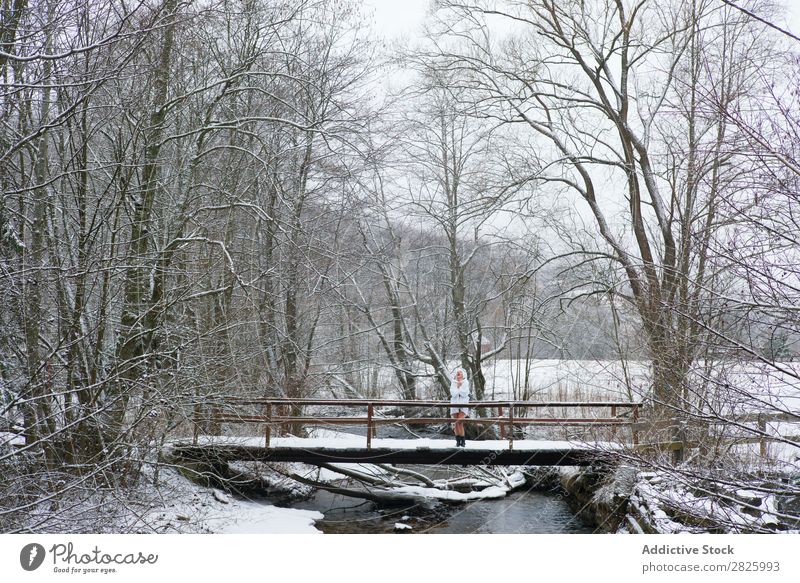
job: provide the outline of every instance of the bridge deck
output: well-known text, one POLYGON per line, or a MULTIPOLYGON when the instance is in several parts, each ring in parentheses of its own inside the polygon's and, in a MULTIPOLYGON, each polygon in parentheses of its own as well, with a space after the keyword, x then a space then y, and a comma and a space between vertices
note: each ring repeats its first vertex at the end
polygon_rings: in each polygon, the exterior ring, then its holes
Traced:
POLYGON ((320 439, 310 438, 274 438, 267 449, 262 438, 200 437, 197 443, 175 442, 171 447, 173 455, 183 459, 217 461, 253 460, 271 462, 295 461, 314 464, 325 463, 450 464, 489 465, 543 465, 552 466, 575 465, 590 465, 603 459, 605 455, 619 448, 619 444, 560 441, 515 440, 511 449, 507 440, 467 441, 467 448, 456 448, 450 439, 373 439, 371 448, 365 448, 363 438, 320 439))

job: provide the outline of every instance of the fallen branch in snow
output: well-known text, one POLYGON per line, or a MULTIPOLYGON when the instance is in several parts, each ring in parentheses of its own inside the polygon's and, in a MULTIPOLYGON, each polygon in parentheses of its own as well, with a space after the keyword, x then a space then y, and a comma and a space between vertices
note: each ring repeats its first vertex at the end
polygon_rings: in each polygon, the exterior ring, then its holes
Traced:
POLYGON ((428 487, 436 487, 436 484, 429 478, 420 473, 405 468, 401 468, 384 464, 376 464, 382 469, 388 472, 392 472, 397 474, 415 478, 428 487))
POLYGON ((335 464, 320 464, 320 466, 331 471, 375 486, 394 487, 399 487, 405 485, 385 478, 371 475, 348 468, 343 468, 335 464))
MULTIPOLYGON (((482 499, 493 499, 505 497, 508 493, 525 484, 525 476, 520 472, 516 472, 510 476, 504 475, 504 480, 492 475, 494 483, 483 482, 484 488, 467 492, 455 491, 449 481, 432 482, 434 486, 399 485, 395 482, 386 480, 347 468, 343 468, 325 463, 324 467, 330 471, 338 473, 366 484, 364 489, 349 488, 314 479, 289 471, 285 475, 303 484, 336 494, 368 500, 381 505, 437 500, 456 503, 482 499)), ((477 479, 472 485, 478 485, 477 479)))
POLYGON ((301 483, 336 494, 352 497, 364 499, 380 504, 385 504, 396 503, 404 501, 415 501, 420 498, 416 496, 402 496, 386 495, 382 490, 359 490, 330 485, 331 484, 310 479, 295 473, 290 473, 286 475, 301 483))

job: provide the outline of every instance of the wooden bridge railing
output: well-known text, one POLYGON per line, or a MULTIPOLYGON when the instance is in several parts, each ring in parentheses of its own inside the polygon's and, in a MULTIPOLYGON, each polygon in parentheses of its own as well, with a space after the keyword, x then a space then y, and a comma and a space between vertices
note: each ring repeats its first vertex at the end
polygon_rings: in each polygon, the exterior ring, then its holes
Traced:
MULTIPOLYGON (((611 427, 612 437, 616 437, 618 428, 622 426, 630 427, 633 445, 638 445, 639 413, 642 403, 622 401, 615 402, 599 401, 586 402, 572 401, 519 401, 515 400, 485 401, 454 405, 448 401, 428 400, 415 401, 382 399, 296 399, 274 398, 262 399, 227 398, 213 400, 215 412, 213 420, 215 424, 229 423, 234 424, 249 423, 265 425, 265 446, 269 449, 273 427, 282 428, 289 424, 321 426, 336 425, 364 425, 366 429, 366 448, 370 449, 378 426, 398 424, 410 425, 419 424, 452 423, 454 419, 449 414, 449 409, 454 406, 486 411, 485 417, 471 416, 461 420, 467 424, 492 424, 498 426, 501 438, 508 438, 509 449, 513 449, 514 428, 518 426, 600 426, 611 427), (387 407, 401 408, 443 409, 446 413, 437 417, 385 417, 376 415, 378 409, 387 407), (530 411, 541 411, 546 408, 563 411, 586 408, 602 410, 607 416, 580 417, 545 415, 531 416, 530 411), (325 411, 315 415, 302 414, 304 409, 331 406, 360 409, 363 415, 335 416, 325 416, 325 411), (243 407, 257 407, 262 413, 242 412, 243 407)), ((198 408, 195 415, 194 442, 197 442, 202 422, 198 408)))

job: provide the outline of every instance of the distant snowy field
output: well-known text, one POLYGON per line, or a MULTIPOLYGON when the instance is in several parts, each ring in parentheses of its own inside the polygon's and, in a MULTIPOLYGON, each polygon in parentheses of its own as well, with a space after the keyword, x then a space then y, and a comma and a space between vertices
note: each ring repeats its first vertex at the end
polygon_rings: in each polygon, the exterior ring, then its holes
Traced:
MULTIPOLYGON (((649 361, 616 361, 544 360, 498 359, 484 362, 483 370, 486 381, 485 399, 490 400, 560 400, 643 401, 649 396, 650 384, 649 361)), ((762 411, 800 412, 800 362, 778 363, 774 366, 756 362, 744 363, 720 362, 708 367, 700 361, 692 368, 690 386, 694 396, 701 395, 707 405, 721 412, 744 413, 762 411)), ((380 384, 388 390, 383 393, 389 396, 396 385, 391 369, 383 368, 378 376, 380 384)), ((425 398, 436 397, 430 376, 418 378, 419 396, 425 398)), ((454 362, 452 368, 459 366, 454 362)))
POLYGON ((502 359, 490 361, 484 364, 484 375, 486 379, 486 399, 506 399, 511 398, 537 400, 558 400, 562 399, 577 400, 640 400, 646 394, 649 376, 648 363, 640 361, 629 363, 617 361, 541 360, 502 359))
MULTIPOLYGON (((650 385, 650 363, 646 361, 535 360, 527 361, 520 359, 497 359, 484 363, 483 369, 486 380, 486 399, 527 398, 531 400, 642 400, 648 396, 650 385)), ((766 406, 776 406, 800 412, 800 362, 778 363, 773 367, 760 362, 732 363, 718 362, 707 368, 703 362, 695 363, 692 372, 692 386, 699 386, 705 382, 712 398, 736 402, 751 401, 754 405, 760 401, 766 406)), ((430 393, 430 383, 422 383, 426 390, 430 393)), ((385 378, 392 372, 386 371, 381 376, 385 378)))
MULTIPOLYGON (((647 401, 651 383, 649 361, 604 361, 496 359, 484 363, 483 370, 486 381, 485 400, 575 401, 647 401)), ((692 370, 690 387, 693 406, 702 403, 703 412, 727 417, 757 413, 786 413, 800 415, 800 363, 794 362, 768 364, 759 362, 740 363, 720 361, 708 363, 696 362, 692 370)), ((766 424, 766 433, 778 437, 800 438, 800 422, 772 421, 766 424)), ((793 462, 800 451, 800 447, 785 443, 768 443, 768 457, 793 462)), ((418 380, 420 398, 436 398, 436 392, 429 377, 418 380)), ((384 387, 395 386, 392 369, 385 368, 380 371, 379 378, 384 387)), ((759 447, 756 443, 736 446, 736 450, 758 454, 759 447)), ((755 428, 755 422, 743 424, 755 428)), ((453 361, 451 369, 459 365, 453 361)))

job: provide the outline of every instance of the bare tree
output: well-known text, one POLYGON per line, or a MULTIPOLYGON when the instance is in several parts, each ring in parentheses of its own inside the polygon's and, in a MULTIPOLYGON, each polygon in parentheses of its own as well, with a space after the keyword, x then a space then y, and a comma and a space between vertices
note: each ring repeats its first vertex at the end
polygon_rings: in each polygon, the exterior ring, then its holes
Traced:
POLYGON ((639 315, 652 367, 654 399, 661 417, 688 406, 687 377, 704 339, 702 324, 712 307, 710 291, 719 283, 719 266, 710 266, 709 246, 719 230, 718 201, 721 192, 736 188, 737 173, 731 171, 726 117, 706 107, 704 88, 715 87, 724 98, 723 108, 733 108, 749 97, 743 89, 761 61, 758 36, 740 32, 744 24, 723 7, 700 1, 659 5, 643 3, 632 6, 620 1, 588 3, 539 1, 527 3, 444 3, 456 17, 448 29, 468 44, 460 50, 442 44, 433 56, 442 68, 466 70, 464 83, 484 99, 493 115, 534 135, 539 148, 526 178, 580 199, 594 223, 600 244, 594 260, 607 260, 624 274, 624 285, 612 290, 597 290, 627 301, 639 315), (519 33, 504 53, 492 44, 487 17, 501 18, 514 24, 519 33))

